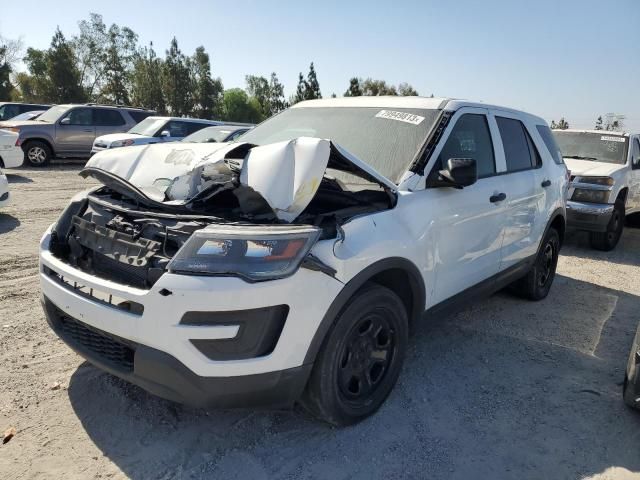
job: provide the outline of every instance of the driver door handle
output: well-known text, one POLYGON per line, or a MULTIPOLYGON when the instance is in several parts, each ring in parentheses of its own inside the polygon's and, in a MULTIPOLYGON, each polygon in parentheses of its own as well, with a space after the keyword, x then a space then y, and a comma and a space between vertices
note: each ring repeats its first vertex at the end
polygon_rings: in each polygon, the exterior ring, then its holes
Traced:
POLYGON ((506 198, 506 194, 504 193, 498 193, 500 194, 495 194, 490 197, 490 202, 493 203, 504 201, 506 198))
POLYGON ((548 179, 546 180, 544 180, 541 184, 542 187, 545 188, 550 186, 551 185, 551 181, 548 179))

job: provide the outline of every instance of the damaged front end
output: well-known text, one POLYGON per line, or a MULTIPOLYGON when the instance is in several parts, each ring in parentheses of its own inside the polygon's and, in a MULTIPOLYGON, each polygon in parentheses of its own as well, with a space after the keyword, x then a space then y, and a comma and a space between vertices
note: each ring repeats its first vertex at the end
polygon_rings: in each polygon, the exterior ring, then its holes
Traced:
POLYGON ((250 282, 287 277, 302 264, 328 273, 332 270, 308 253, 317 240, 335 238, 342 224, 357 216, 394 208, 397 186, 329 140, 301 137, 294 140, 259 146, 244 143, 188 146, 161 145, 101 152, 91 159, 80 174, 98 179, 103 186, 73 200, 54 227, 50 248, 53 254, 83 271, 117 282, 140 288, 150 288, 165 271, 197 275, 234 275, 250 282))

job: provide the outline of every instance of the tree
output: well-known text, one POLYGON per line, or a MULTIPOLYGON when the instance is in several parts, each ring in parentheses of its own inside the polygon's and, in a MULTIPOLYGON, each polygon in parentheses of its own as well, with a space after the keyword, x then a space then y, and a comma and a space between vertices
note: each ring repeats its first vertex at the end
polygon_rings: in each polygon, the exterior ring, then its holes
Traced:
POLYGON ((163 90, 162 77, 164 69, 162 59, 158 58, 151 42, 149 47, 145 47, 138 50, 134 56, 133 65, 133 70, 131 76, 131 92, 132 100, 135 105, 147 108, 152 109, 161 114, 166 114, 166 104, 163 90))
POLYGON ((599 116, 596 121, 595 126, 595 130, 603 130, 603 121, 602 116, 599 116))
POLYGON ((193 114, 198 117, 207 119, 220 118, 223 113, 223 85, 220 78, 212 78, 211 72, 210 57, 202 45, 196 49, 191 61, 191 71, 194 97, 193 100, 194 105, 193 114))
POLYGON ((556 129, 565 130, 570 128, 569 123, 563 118, 565 117, 561 117, 561 119, 556 123, 553 119, 551 122, 551 127, 552 129, 556 129))
POLYGON ((15 88, 11 80, 11 75, 14 71, 15 66, 22 50, 22 44, 20 40, 11 40, 0 36, 0 100, 9 100, 15 97, 15 88))
POLYGON ((45 87, 45 95, 48 101, 52 103, 80 103, 86 101, 86 96, 81 84, 80 72, 77 67, 75 55, 71 45, 66 39, 58 27, 55 33, 52 40, 50 49, 45 53, 46 74, 49 81, 44 83, 45 87))
POLYGON ((169 112, 174 116, 182 116, 190 114, 193 109, 193 91, 190 73, 190 62, 181 51, 178 46, 177 38, 173 37, 170 44, 170 48, 166 52, 163 71, 163 90, 169 112))
POLYGON ((398 91, 399 95, 404 96, 417 96, 419 95, 417 91, 409 84, 405 82, 403 82, 398 85, 398 91))
POLYGON ((322 97, 319 84, 313 62, 311 62, 306 82, 305 97, 306 100, 321 99, 322 97))
POLYGON ((304 78, 301 71, 299 74, 299 79, 295 95, 291 99, 290 104, 294 104, 304 100, 306 95, 307 83, 304 78))
POLYGON ((386 81, 382 80, 375 80, 368 77, 362 84, 362 94, 366 96, 372 96, 391 95, 395 96, 398 95, 396 88, 392 85, 387 85, 386 81))
POLYGON ((245 91, 239 88, 229 89, 224 91, 223 101, 224 105, 224 120, 228 121, 252 123, 258 123, 262 118, 262 113, 260 103, 253 97, 249 97, 245 91))
POLYGON ((362 96, 363 94, 362 89, 360 85, 360 79, 357 77, 352 77, 350 80, 350 84, 348 89, 347 90, 344 95, 346 97, 351 97, 362 96))
POLYGON ((102 87, 105 72, 104 72, 106 61, 106 46, 108 42, 108 37, 107 28, 104 23, 101 15, 94 13, 90 13, 88 20, 81 20, 78 24, 80 34, 72 39, 73 45, 77 60, 77 64, 80 72, 80 82, 84 86, 86 93, 89 98, 94 99, 102 87))
POLYGON ((271 98, 269 81, 265 77, 252 75, 246 75, 245 80, 247 85, 246 90, 249 96, 256 99, 256 100, 260 106, 261 116, 265 118, 271 116, 271 112, 270 97, 271 98))
POLYGON ((287 108, 288 108, 288 104, 285 99, 284 94, 284 86, 280 82, 275 72, 272 71, 269 84, 269 104, 270 110, 268 116, 274 115, 278 113, 287 108))

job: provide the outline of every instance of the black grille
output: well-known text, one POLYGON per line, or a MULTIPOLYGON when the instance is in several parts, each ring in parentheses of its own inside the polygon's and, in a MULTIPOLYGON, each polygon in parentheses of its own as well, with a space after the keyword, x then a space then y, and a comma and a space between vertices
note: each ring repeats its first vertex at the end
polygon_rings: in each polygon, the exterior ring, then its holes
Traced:
POLYGON ((147 279, 148 269, 145 267, 139 267, 126 264, 110 258, 97 252, 93 252, 93 270, 99 277, 119 283, 143 289, 147 289, 147 279))
POLYGON ((99 330, 88 326, 68 316, 63 312, 58 309, 58 323, 61 335, 67 340, 82 347, 84 349, 95 355, 96 359, 117 369, 126 372, 133 372, 134 352, 132 347, 118 340, 118 339, 99 330))

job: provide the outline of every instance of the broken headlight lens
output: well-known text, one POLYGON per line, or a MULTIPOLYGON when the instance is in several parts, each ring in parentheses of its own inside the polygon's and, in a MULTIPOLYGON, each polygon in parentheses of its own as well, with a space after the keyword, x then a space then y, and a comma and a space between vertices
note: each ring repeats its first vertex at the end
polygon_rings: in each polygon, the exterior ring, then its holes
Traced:
POLYGON ((250 281, 258 281, 282 278, 292 275, 298 268, 301 262, 320 235, 320 229, 304 226, 267 226, 261 227, 236 225, 208 227, 195 232, 171 260, 167 269, 172 273, 203 275, 223 275, 238 276, 250 281))

